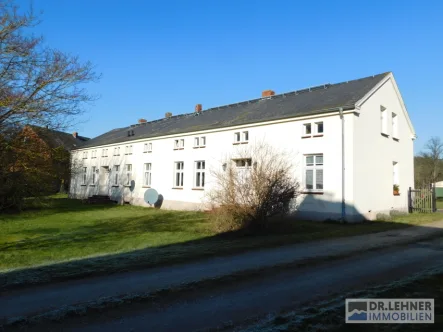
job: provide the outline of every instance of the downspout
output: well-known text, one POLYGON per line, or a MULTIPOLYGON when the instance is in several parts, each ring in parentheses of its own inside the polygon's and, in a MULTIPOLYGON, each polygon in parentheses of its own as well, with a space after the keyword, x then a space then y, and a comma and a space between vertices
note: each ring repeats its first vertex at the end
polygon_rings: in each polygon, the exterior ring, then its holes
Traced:
POLYGON ((340 106, 339 111, 341 122, 341 157, 342 179, 342 199, 341 214, 341 218, 342 222, 345 222, 346 215, 345 196, 345 144, 344 125, 344 121, 343 108, 341 107, 340 106))

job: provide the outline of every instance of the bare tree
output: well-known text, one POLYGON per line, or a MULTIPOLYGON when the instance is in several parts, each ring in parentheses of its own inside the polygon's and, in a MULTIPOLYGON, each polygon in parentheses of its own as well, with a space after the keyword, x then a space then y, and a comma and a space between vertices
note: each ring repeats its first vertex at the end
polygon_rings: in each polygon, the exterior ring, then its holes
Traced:
POLYGON ((73 117, 83 113, 83 104, 92 101, 96 98, 88 94, 82 85, 98 79, 98 75, 94 73, 91 62, 81 63, 78 58, 45 46, 41 37, 35 37, 28 31, 39 23, 37 17, 33 14, 32 9, 27 12, 22 11, 10 1, 1 1, 0 6, 0 131, 9 130, 17 125, 33 124, 58 129, 65 127, 73 117))
POLYGON ((211 205, 216 208, 215 219, 217 231, 225 231, 250 227, 263 227, 267 225, 269 218, 278 214, 283 215, 288 213, 291 200, 295 199, 299 188, 299 184, 296 179, 294 169, 289 154, 265 143, 258 143, 242 149, 236 153, 225 158, 222 169, 209 170, 214 180, 214 187, 208 194, 208 199, 211 205))
POLYGON ((421 152, 420 157, 419 163, 416 174, 420 178, 418 181, 424 182, 419 185, 428 185, 437 181, 442 177, 442 169, 443 147, 443 143, 439 137, 431 137, 428 141, 425 146, 425 151, 421 152))

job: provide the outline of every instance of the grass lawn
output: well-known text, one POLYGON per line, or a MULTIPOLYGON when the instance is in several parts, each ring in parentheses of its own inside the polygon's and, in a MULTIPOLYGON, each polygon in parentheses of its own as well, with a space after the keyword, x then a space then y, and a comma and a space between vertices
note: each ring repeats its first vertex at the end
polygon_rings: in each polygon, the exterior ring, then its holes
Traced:
POLYGON ((47 200, 43 207, 29 209, 19 214, 0 214, 0 280, 4 279, 3 286, 30 273, 39 274, 34 278, 50 280, 80 277, 93 274, 101 274, 157 265, 166 264, 215 255, 235 253, 248 250, 306 241, 376 232, 443 219, 443 215, 429 214, 425 215, 419 214, 397 217, 390 222, 372 222, 357 224, 344 224, 305 222, 276 223, 264 234, 249 235, 234 233, 217 235, 212 232, 208 214, 200 212, 188 212, 151 209, 133 206, 99 205, 86 205, 77 200, 70 200, 63 196, 57 196, 47 200), (31 270, 12 271, 10 270, 37 267, 31 270))
POLYGON ((443 209, 443 201, 440 200, 436 202, 437 208, 438 209, 443 209))

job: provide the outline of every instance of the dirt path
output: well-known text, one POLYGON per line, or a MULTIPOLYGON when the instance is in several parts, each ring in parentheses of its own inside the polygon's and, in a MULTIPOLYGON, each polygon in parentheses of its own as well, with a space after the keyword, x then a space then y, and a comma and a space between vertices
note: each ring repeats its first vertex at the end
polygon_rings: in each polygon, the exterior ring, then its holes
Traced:
POLYGON ((63 322, 40 326, 38 330, 91 331, 190 331, 213 328, 228 322, 239 323, 250 317, 262 316, 269 313, 301 307, 305 303, 330 297, 334 293, 341 293, 352 290, 363 289, 367 286, 392 281, 428 269, 443 265, 443 239, 438 239, 356 256, 348 259, 323 264, 315 267, 291 270, 249 282, 243 282, 218 288, 214 290, 203 290, 171 303, 159 301, 156 305, 129 305, 123 308, 111 310, 102 315, 68 319, 63 322))

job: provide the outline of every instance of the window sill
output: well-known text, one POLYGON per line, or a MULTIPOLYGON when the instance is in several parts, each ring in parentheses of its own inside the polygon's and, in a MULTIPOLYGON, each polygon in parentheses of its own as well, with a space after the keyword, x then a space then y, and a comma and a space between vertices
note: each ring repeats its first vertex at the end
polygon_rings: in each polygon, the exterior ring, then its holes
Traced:
POLYGON ((119 185, 112 185, 112 187, 119 187, 119 185))
POLYGON ((389 135, 385 133, 382 132, 381 135, 385 137, 389 138, 389 135))
POLYGON ((205 148, 207 146, 201 146, 198 148, 205 148))
POLYGON ((175 148, 172 150, 184 150, 184 148, 175 148))
POLYGON ((242 144, 239 142, 234 142, 231 144, 236 145, 242 144))
POLYGON ((88 185, 91 187, 95 187, 97 185, 93 184, 88 185))
POLYGON ((248 144, 250 142, 241 142, 241 144, 248 144))
POLYGON ((325 193, 322 191, 303 191, 299 193, 301 194, 305 194, 318 195, 322 195, 325 193))
POLYGON ((151 188, 151 186, 142 186, 142 188, 151 188))
POLYGON ((313 135, 313 137, 322 137, 325 135, 321 134, 316 134, 318 135, 313 135))
POLYGON ((304 135, 300 137, 303 139, 308 138, 310 138, 313 136, 309 135, 304 135))
POLYGON ((399 138, 393 137, 393 139, 394 141, 399 142, 399 138))
POLYGON ((203 191, 204 191, 204 188, 192 188, 192 190, 203 191))
POLYGON ((193 149, 198 149, 200 147, 198 146, 194 146, 193 149))
POLYGON ((178 190, 183 190, 183 187, 174 187, 171 189, 178 190))
POLYGON ((82 187, 86 187, 88 185, 86 184, 81 184, 82 187))
POLYGON ((393 196, 400 196, 400 193, 396 194, 394 192, 393 196))

